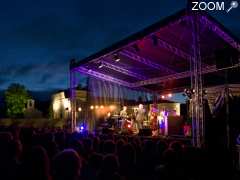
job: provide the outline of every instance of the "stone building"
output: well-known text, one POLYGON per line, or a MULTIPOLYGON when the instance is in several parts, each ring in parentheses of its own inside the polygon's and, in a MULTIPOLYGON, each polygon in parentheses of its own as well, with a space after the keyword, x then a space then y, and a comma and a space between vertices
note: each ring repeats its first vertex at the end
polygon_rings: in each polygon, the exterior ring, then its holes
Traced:
MULTIPOLYGON (((64 90, 66 91, 61 91, 56 93, 52 95, 52 105, 53 115, 53 119, 70 119, 71 115, 71 110, 70 95, 69 90, 64 90)), ((77 112, 77 118, 79 118, 84 117, 80 115, 84 112, 86 104, 87 96, 87 91, 85 90, 76 90, 77 112)))

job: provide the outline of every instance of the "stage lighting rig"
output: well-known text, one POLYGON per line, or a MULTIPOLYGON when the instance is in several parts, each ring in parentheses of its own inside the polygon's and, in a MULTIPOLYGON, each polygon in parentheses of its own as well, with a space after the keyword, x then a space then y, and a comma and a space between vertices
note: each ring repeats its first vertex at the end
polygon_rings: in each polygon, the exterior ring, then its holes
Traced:
POLYGON ((194 94, 195 90, 193 89, 186 89, 185 88, 184 93, 189 99, 192 99, 192 95, 194 94))
POLYGON ((100 61, 98 68, 100 69, 104 67, 104 64, 101 62, 100 61))
POLYGON ((118 54, 114 54, 113 59, 114 57, 115 62, 119 62, 121 60, 118 54))

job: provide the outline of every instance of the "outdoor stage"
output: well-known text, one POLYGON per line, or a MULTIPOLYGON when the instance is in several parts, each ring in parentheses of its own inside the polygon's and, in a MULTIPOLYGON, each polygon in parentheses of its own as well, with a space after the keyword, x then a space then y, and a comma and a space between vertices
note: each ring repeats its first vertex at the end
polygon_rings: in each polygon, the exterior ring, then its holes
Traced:
MULTIPOLYGON (((89 105, 94 106, 104 104, 109 105, 108 103, 113 99, 116 104, 124 105, 125 100, 130 98, 135 100, 139 96, 147 100, 151 99, 154 105, 157 98, 165 95, 171 93, 185 92, 189 101, 188 116, 191 120, 192 138, 193 145, 200 147, 205 144, 205 127, 204 98, 206 94, 205 89, 212 86, 225 85, 225 94, 229 95, 227 84, 233 84, 240 83, 239 76, 239 67, 238 54, 240 50, 240 44, 238 39, 234 36, 221 24, 205 12, 200 12, 184 9, 152 25, 137 33, 130 36, 95 54, 77 62, 73 60, 70 65, 71 99, 72 131, 77 125, 76 120, 77 104, 75 91, 78 84, 78 79, 77 74, 86 75, 90 77, 88 80, 89 105)), ((88 117, 85 122, 94 127, 97 122, 90 117, 88 112, 88 117)))

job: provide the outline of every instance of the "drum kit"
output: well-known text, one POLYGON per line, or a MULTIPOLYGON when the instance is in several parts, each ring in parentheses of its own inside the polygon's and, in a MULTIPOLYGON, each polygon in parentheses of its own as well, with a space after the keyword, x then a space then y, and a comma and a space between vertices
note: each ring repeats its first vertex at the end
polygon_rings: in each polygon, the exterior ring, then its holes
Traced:
POLYGON ((120 130, 120 132, 125 132, 126 134, 126 132, 130 134, 138 134, 139 130, 138 131, 137 125, 134 119, 135 118, 131 118, 129 117, 123 118, 119 117, 118 120, 117 127, 115 128, 120 130))

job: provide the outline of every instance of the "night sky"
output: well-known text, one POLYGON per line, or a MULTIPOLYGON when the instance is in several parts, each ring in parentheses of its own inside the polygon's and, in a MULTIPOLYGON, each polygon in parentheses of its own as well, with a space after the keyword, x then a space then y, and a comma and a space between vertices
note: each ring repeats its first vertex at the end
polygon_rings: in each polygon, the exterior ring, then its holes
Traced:
MULTIPOLYGON (((149 0, 145 1, 137 0, 37 0, 9 0, 1 1, 0 10, 0 18, 1 22, 0 35, 0 89, 5 89, 9 84, 14 82, 23 84, 30 90, 40 91, 44 90, 63 89, 68 88, 68 63, 71 58, 81 59, 133 33, 138 31, 151 24, 185 7, 186 5, 186 0, 149 0)), ((240 7, 227 14, 224 12, 215 12, 213 15, 236 35, 240 38, 240 7)))

